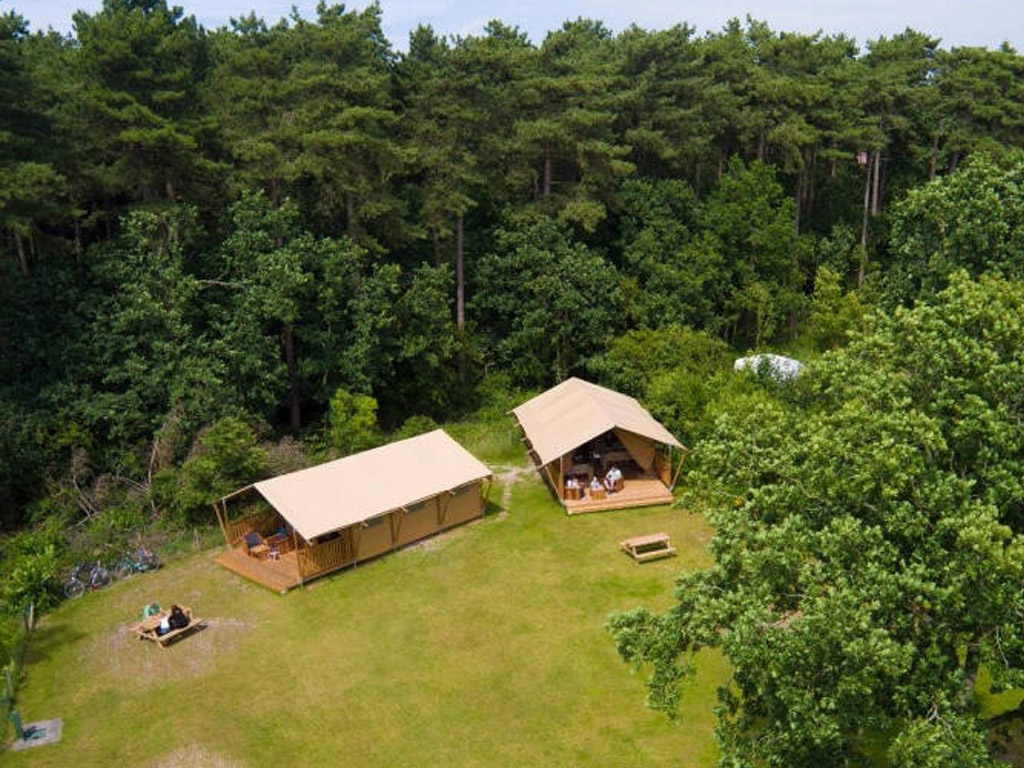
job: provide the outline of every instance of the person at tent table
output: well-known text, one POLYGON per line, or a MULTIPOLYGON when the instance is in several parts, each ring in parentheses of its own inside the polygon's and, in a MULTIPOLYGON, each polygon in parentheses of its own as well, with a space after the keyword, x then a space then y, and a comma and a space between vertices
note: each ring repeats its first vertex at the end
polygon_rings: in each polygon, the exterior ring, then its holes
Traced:
POLYGON ((604 484, 608 492, 614 492, 616 488, 616 484, 622 479, 622 474, 616 465, 612 465, 605 477, 604 484))

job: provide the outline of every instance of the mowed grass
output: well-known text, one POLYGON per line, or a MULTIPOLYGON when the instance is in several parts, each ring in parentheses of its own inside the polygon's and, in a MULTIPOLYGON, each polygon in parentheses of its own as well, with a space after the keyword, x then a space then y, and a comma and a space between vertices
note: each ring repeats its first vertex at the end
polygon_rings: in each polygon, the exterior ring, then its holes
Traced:
POLYGON ((515 481, 508 495, 495 487, 492 501, 511 500, 506 511, 280 597, 211 564, 212 552, 175 562, 158 573, 141 576, 70 602, 40 622, 31 647, 19 706, 26 720, 64 717, 64 739, 58 745, 4 755, 5 765, 60 766, 362 766, 710 766, 717 760, 712 733, 715 689, 728 675, 725 660, 712 652, 701 656, 675 723, 645 708, 643 675, 634 675, 618 658, 603 625, 609 612, 644 605, 660 610, 671 604, 674 574, 707 564, 710 530, 701 517, 662 507, 568 518, 535 476, 515 481), (165 650, 131 638, 126 629, 145 602, 184 602, 209 621, 209 628, 165 650), (679 557, 640 566, 616 551, 621 538, 662 530, 670 533, 679 557))

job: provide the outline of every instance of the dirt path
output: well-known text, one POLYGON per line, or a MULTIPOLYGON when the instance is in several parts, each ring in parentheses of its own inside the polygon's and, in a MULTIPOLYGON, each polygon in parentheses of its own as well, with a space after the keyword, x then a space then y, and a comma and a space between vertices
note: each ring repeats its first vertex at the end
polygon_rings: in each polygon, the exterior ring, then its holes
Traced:
POLYGON ((502 484, 502 495, 501 506, 503 513, 507 513, 511 502, 512 492, 512 488, 515 483, 522 479, 536 474, 536 469, 532 467, 521 467, 509 468, 500 466, 495 468, 495 479, 502 484))

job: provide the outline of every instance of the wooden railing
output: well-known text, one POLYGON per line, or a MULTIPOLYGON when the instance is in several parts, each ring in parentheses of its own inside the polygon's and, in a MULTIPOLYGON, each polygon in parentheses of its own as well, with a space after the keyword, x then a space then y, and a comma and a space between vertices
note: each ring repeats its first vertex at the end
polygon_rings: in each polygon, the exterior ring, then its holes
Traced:
POLYGON ((276 531, 279 525, 278 517, 273 511, 264 510, 233 520, 225 521, 225 530, 228 540, 233 547, 249 532, 254 530, 264 536, 268 536, 276 531))
POLYGON ((303 576, 307 577, 342 567, 352 560, 352 555, 349 549, 346 536, 341 537, 322 543, 300 548, 297 552, 300 572, 303 576))

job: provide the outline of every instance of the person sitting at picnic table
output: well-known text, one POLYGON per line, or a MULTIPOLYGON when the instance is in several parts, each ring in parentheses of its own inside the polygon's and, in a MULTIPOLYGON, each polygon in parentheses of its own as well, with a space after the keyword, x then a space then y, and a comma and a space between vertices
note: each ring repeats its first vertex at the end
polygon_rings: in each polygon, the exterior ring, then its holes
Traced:
POLYGON ((570 476, 566 481, 565 485, 567 489, 571 490, 578 489, 580 486, 579 482, 574 476, 570 476))
POLYGON ((602 487, 601 484, 596 475, 592 477, 589 487, 593 491, 600 491, 602 487))
POLYGON ((189 624, 189 620, 180 607, 174 604, 169 613, 163 617, 157 630, 157 634, 161 636, 166 634, 171 631, 183 628, 189 624))

